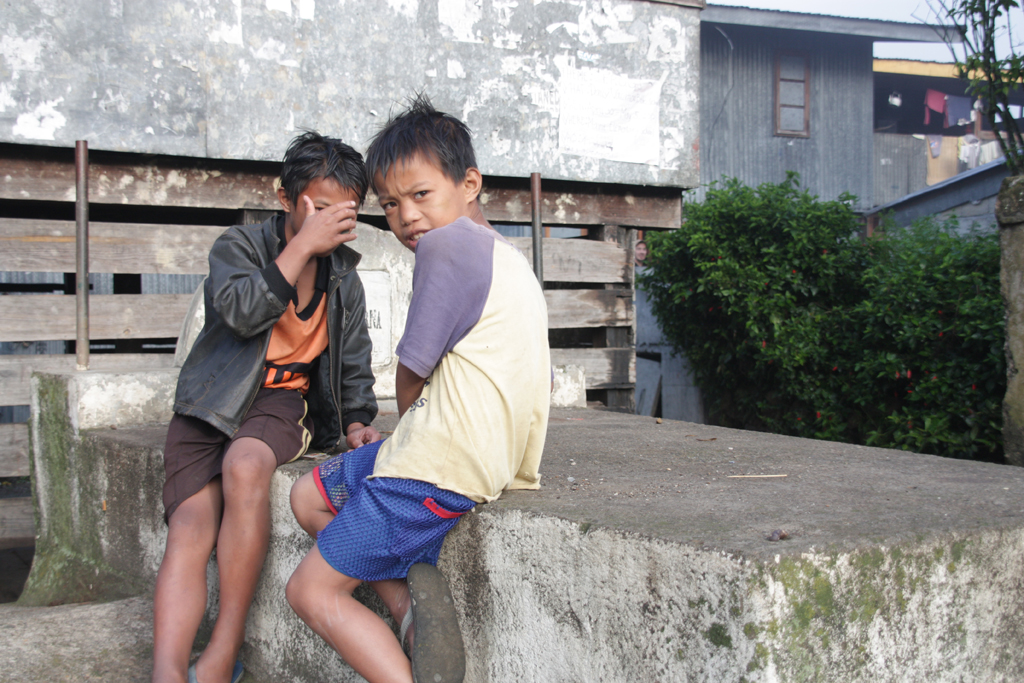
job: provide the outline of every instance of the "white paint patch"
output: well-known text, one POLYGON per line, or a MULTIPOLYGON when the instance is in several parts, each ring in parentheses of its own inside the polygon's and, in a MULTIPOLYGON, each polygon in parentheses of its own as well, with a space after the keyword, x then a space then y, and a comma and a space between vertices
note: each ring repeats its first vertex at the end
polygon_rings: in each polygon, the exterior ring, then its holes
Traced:
POLYGON ((662 129, 663 138, 660 168, 666 170, 678 170, 681 166, 684 155, 683 151, 686 146, 683 131, 677 127, 666 127, 662 129))
POLYGON ((545 30, 550 34, 552 34, 560 29, 564 30, 569 36, 575 38, 579 32, 579 26, 577 23, 567 22, 559 22, 548 25, 545 30))
POLYGON ((483 81, 476 90, 468 96, 464 105, 461 119, 466 122, 470 114, 478 109, 500 107, 508 107, 510 103, 516 101, 517 95, 512 85, 503 79, 496 78, 483 81))
POLYGON ((519 5, 518 0, 492 0, 492 11, 496 13, 497 22, 504 27, 508 27, 511 21, 514 11, 519 5))
POLYGON ((295 59, 284 59, 288 49, 285 44, 271 38, 265 41, 253 55, 256 59, 275 62, 280 65, 293 68, 297 68, 299 64, 295 59))
POLYGON ((99 101, 98 106, 103 112, 108 113, 115 111, 121 114, 127 113, 129 109, 129 102, 119 90, 115 95, 112 89, 108 88, 103 98, 99 101))
POLYGON ((668 72, 660 80, 632 79, 608 70, 593 69, 563 70, 559 85, 560 114, 559 123, 559 153, 632 163, 658 165, 660 144, 660 100, 662 85, 668 72))
POLYGON ((279 11, 291 15, 292 9, 291 0, 266 0, 266 9, 269 11, 279 11))
POLYGON ((435 69, 429 69, 425 71, 425 75, 430 78, 436 78, 437 76, 437 70, 435 69))
POLYGON ((12 130, 12 134, 16 137, 38 140, 55 140, 55 133, 66 125, 66 117, 55 109, 63 101, 63 97, 58 99, 40 103, 33 111, 20 114, 12 130))
POLYGON ((503 57, 500 61, 500 71, 502 76, 508 76, 518 74, 522 72, 526 72, 528 68, 528 59, 519 55, 514 57, 503 57))
POLYGON ((13 107, 17 104, 10 92, 9 84, 5 82, 0 82, 0 113, 5 113, 8 107, 13 107))
POLYGON ((586 395, 585 370, 581 365, 553 365, 553 389, 551 395, 551 407, 571 407, 586 408, 586 395))
POLYGON ((649 36, 649 46, 646 57, 647 61, 664 61, 674 63, 683 63, 686 58, 686 49, 685 31, 678 19, 664 16, 657 16, 651 24, 649 36))
POLYGON ((466 79, 466 73, 463 67, 459 61, 450 59, 447 63, 447 76, 451 79, 466 79))
POLYGON ((0 37, 0 54, 8 69, 16 78, 19 71, 42 71, 42 65, 40 61, 40 57, 45 47, 42 40, 34 37, 26 39, 18 36, 4 35, 0 37))
POLYGON ((418 0, 387 0, 387 3, 390 8, 397 13, 409 19, 416 19, 418 11, 418 0))
POLYGON ((315 0, 298 0, 298 10, 300 19, 305 20, 314 20, 315 16, 315 0))
POLYGON ((518 50, 523 35, 509 30, 501 34, 495 33, 492 38, 492 43, 497 49, 518 50))
POLYGON ((483 18, 483 0, 438 0, 438 17, 443 33, 449 34, 455 41, 462 42, 478 43, 483 42, 473 26, 483 18))
POLYGON ((512 145, 512 141, 501 136, 500 130, 496 129, 491 132, 489 139, 489 144, 492 155, 499 157, 508 155, 512 145))
POLYGON ((242 46, 243 42, 242 25, 242 0, 231 0, 234 7, 234 22, 217 21, 216 14, 216 6, 211 5, 200 11, 200 17, 209 25, 215 25, 208 33, 209 40, 214 43, 220 42, 242 46))
POLYGON ((579 14, 579 40, 583 45, 588 46, 607 44, 625 44, 638 42, 638 38, 627 31, 633 20, 633 13, 631 7, 605 0, 599 4, 595 3, 584 4, 579 14))
POLYGON ((62 2, 61 0, 34 0, 33 4, 38 8, 40 12, 49 17, 56 17, 62 12, 66 11, 66 2, 62 2))

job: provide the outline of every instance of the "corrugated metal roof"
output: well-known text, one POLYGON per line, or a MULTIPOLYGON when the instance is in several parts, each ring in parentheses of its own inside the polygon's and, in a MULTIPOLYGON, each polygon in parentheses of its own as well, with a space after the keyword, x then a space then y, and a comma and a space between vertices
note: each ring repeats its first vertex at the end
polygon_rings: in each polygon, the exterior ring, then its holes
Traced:
POLYGON ((944 42, 947 36, 955 42, 960 42, 954 26, 896 22, 760 9, 726 6, 708 5, 701 13, 701 22, 706 23, 717 23, 814 32, 853 35, 888 42, 922 42, 931 43, 944 42))

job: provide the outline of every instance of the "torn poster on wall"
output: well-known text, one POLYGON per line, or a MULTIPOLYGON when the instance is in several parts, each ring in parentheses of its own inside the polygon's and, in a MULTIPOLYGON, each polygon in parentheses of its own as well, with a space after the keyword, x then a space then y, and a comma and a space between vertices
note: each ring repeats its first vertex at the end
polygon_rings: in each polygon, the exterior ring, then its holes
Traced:
POLYGON ((658 80, 632 79, 607 70, 593 69, 565 69, 559 80, 559 115, 558 132, 560 153, 607 159, 614 161, 657 165, 659 161, 660 98, 664 76, 658 80))

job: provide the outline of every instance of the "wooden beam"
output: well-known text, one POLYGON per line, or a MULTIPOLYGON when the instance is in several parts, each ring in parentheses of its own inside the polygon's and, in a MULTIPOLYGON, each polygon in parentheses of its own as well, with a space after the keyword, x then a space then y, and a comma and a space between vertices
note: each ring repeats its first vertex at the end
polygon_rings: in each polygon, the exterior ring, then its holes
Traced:
POLYGON ((548 290, 544 291, 548 309, 548 329, 604 327, 632 327, 633 321, 632 290, 622 290, 586 289, 580 290, 548 290))
MULTIPOLYGON (((218 160, 90 151, 90 199, 91 203, 231 209, 279 210, 274 184, 281 165, 271 162, 218 160)), ((680 188, 590 183, 546 180, 542 197, 544 225, 585 225, 614 224, 637 227, 675 229, 680 226, 682 200, 680 188)), ((74 200, 74 165, 71 150, 27 145, 1 144, 0 149, 0 199, 67 202, 74 200)), ((530 222, 530 179, 487 176, 480 200, 488 220, 500 222, 530 222)), ((360 212, 366 215, 383 216, 375 196, 369 195, 360 212)))
MULTIPOLYGON (((277 210, 280 206, 273 186, 281 165, 273 162, 248 162, 91 151, 89 179, 90 203, 237 209, 242 208, 277 210)), ((75 183, 73 150, 9 144, 0 147, 0 198, 7 199, 50 201, 75 201, 75 183)))
MULTIPOLYGON (((592 240, 545 238, 542 246, 544 258, 544 279, 548 282, 593 283, 631 283, 632 273, 627 250, 614 243, 592 240)), ((532 242, 530 237, 508 238, 512 244, 521 250, 532 264, 532 242)))
MULTIPOLYGON (((676 191, 673 196, 639 194, 633 186, 585 184, 558 187, 561 183, 546 180, 542 194, 542 218, 544 225, 584 225, 617 224, 622 226, 679 229, 681 222, 681 191, 676 191)), ((479 198, 484 214, 491 222, 531 222, 531 209, 529 187, 497 187, 497 179, 485 178, 485 187, 479 198), (492 187, 487 187, 490 180, 492 187)))
MULTIPOLYGON (((192 294, 162 294, 130 295, 101 295, 90 297, 90 339, 177 338, 192 298, 192 294)), ((0 341, 72 340, 76 337, 75 296, 41 294, 6 296, 0 297, 0 318, 4 323, 0 328, 0 341)))
MULTIPOLYGON (((0 355, 0 406, 26 405, 30 404, 30 379, 32 372, 67 373, 76 371, 76 356, 72 354, 46 355, 0 355)), ((90 357, 90 370, 109 372, 127 372, 152 369, 164 369, 173 367, 173 354, 101 354, 93 353, 90 357)))
POLYGON ((18 497, 12 498, 0 499, 0 549, 33 545, 35 541, 34 518, 33 506, 31 497, 18 497))
POLYGON ((562 349, 551 349, 551 361, 553 365, 574 364, 584 366, 587 389, 631 389, 635 383, 635 350, 631 348, 606 348, 602 349, 586 348, 566 348, 562 349))
POLYGON ((28 437, 28 431, 26 423, 15 423, 11 424, 0 424, 0 477, 29 476, 28 437))
MULTIPOLYGON (((89 259, 91 272, 110 273, 204 274, 208 272, 208 254, 213 243, 226 229, 219 226, 172 225, 91 222, 89 228, 89 259)), ((75 272, 75 224, 70 221, 0 218, 0 270, 27 272, 75 272)))

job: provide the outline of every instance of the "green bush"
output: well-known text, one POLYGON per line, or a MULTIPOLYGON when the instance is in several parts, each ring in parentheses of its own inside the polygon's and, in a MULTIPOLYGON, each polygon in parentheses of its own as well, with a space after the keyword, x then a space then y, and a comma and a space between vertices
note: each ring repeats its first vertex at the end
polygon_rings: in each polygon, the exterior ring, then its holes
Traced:
POLYGON ((922 221, 907 229, 887 229, 883 238, 860 239, 851 195, 826 203, 801 190, 794 173, 784 183, 751 188, 732 178, 710 186, 704 203, 686 203, 681 230, 649 236, 648 272, 640 278, 668 340, 689 359, 713 424, 887 447, 965 458, 1001 460, 1001 401, 1006 387, 998 236, 991 234, 958 235, 956 222, 922 221))

